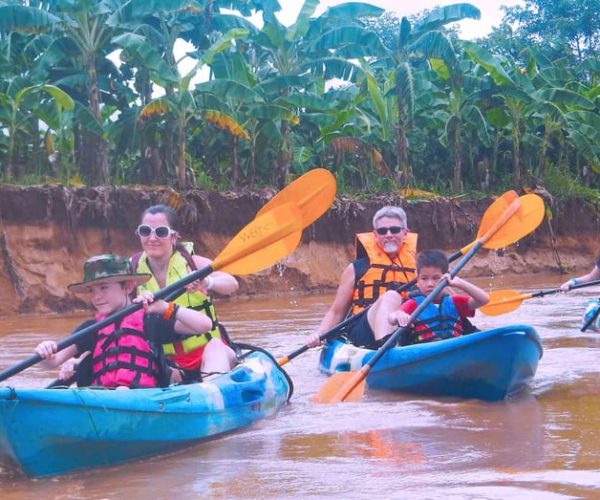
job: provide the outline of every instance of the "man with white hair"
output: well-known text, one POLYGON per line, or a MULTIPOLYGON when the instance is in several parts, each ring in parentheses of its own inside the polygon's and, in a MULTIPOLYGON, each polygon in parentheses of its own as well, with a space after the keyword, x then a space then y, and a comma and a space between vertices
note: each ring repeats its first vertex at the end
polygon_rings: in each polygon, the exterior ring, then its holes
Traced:
POLYGON ((390 333, 388 313, 399 308, 403 300, 402 294, 394 291, 415 278, 415 266, 417 239, 417 234, 408 232, 406 213, 401 207, 385 206, 376 212, 373 218, 373 231, 356 235, 356 259, 349 264, 342 273, 334 301, 325 315, 316 332, 309 336, 307 345, 314 347, 321 343, 319 336, 341 322, 347 316, 356 315, 369 306, 367 313, 362 315, 345 333, 350 341, 357 346, 376 346, 378 341, 390 333))

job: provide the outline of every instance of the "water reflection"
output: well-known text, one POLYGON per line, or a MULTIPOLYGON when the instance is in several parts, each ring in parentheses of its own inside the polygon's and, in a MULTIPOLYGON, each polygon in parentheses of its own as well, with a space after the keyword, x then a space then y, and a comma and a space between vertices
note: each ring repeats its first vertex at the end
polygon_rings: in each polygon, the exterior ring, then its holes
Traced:
MULTIPOLYGON (((369 390, 361 402, 335 405, 314 405, 309 399, 326 379, 317 370, 318 351, 310 351, 285 365, 297 388, 292 401, 279 415, 252 428, 166 456, 127 465, 32 481, 4 464, 0 470, 2 498, 140 498, 145 496, 191 498, 295 498, 336 496, 346 498, 515 498, 532 497, 555 498, 595 497, 600 496, 600 395, 598 354, 600 334, 579 332, 582 312, 588 299, 598 295, 596 290, 583 289, 572 293, 530 299, 510 314, 496 317, 478 316, 475 323, 482 329, 514 323, 534 324, 546 349, 531 389, 512 400, 494 403, 424 398, 369 390)), ((288 354, 304 343, 333 298, 329 296, 223 302, 221 312, 234 339, 262 346, 278 356, 288 354)), ((0 369, 28 357, 36 343, 45 338, 60 338, 86 315, 0 318, 0 369)), ((513 288, 525 292, 556 286, 557 276, 520 277, 520 281, 507 282, 497 275, 493 281, 496 288, 513 288)), ((11 386, 42 386, 56 375, 34 367, 10 379, 11 386)))

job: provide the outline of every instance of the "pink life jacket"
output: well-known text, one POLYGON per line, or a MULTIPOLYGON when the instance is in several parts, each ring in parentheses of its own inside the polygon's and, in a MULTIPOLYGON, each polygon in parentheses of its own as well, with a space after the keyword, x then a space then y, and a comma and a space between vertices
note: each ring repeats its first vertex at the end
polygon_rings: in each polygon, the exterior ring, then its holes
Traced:
MULTIPOLYGON (((158 387, 158 366, 156 357, 144 334, 143 326, 144 310, 138 310, 122 319, 119 324, 112 324, 98 331, 97 338, 92 357, 93 385, 108 387, 126 386, 132 388, 158 387)), ((106 315, 96 314, 96 322, 104 319, 106 315)))

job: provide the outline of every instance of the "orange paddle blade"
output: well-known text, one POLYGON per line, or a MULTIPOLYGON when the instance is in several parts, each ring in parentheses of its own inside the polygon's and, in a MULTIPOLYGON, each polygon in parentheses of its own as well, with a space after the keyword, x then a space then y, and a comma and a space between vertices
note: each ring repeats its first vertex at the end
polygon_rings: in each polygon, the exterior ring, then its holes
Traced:
POLYGON ((302 217, 299 209, 295 205, 285 204, 271 210, 256 218, 239 232, 213 261, 212 266, 213 270, 220 270, 234 274, 242 275, 257 272, 270 266, 288 255, 296 248, 300 241, 302 233, 302 217))
POLYGON ((302 218, 302 227, 306 227, 314 222, 330 208, 335 198, 336 192, 336 182, 335 178, 331 172, 323 168, 317 168, 311 170, 294 181, 284 188, 262 207, 256 216, 259 216, 275 208, 285 204, 294 204, 299 208, 302 218))
POLYGON ((344 401, 348 401, 352 402, 359 401, 362 397, 365 391, 366 381, 366 377, 364 377, 353 387, 348 390, 347 386, 353 382, 359 372, 354 372, 339 372, 332 375, 323 385, 317 394, 315 394, 310 400, 315 403, 330 403, 344 401))
MULTIPOLYGON (((518 198, 520 205, 518 209, 514 213, 510 213, 514 207, 513 202, 500 213, 500 218, 495 221, 489 220, 496 224, 508 215, 509 213, 510 217, 503 221, 500 227, 496 230, 492 236, 484 240, 483 247, 487 249, 498 249, 509 245, 517 241, 530 233, 538 227, 544 218, 545 212, 544 202, 540 197, 534 194, 528 194, 518 198)), ((480 240, 485 237, 493 226, 492 225, 484 232, 480 226, 478 233, 478 239, 460 250, 460 254, 465 254, 480 240)))
POLYGON ((484 314, 493 316, 500 315, 513 311, 520 307, 522 301, 531 298, 533 294, 522 294, 515 290, 505 289, 507 290, 495 290, 490 293, 490 302, 479 309, 484 314))
POLYGON ((520 207, 516 212, 494 235, 484 246, 484 248, 491 249, 496 249, 504 247, 514 243, 532 232, 540 225, 544 218, 545 214, 545 206, 542 198, 534 194, 528 194, 519 197, 520 207))
POLYGON ((487 208, 482 217, 478 231, 478 238, 487 232, 497 220, 501 217, 504 212, 511 204, 514 201, 519 197, 515 190, 510 190, 501 195, 487 208))

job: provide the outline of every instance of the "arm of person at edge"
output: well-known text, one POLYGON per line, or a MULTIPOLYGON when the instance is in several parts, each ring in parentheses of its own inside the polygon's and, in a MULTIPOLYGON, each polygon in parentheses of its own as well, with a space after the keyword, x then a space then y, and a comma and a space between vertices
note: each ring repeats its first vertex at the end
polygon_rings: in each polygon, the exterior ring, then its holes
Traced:
MULTIPOLYGON (((187 285, 186 288, 189 292, 200 291, 205 294, 210 291, 214 291, 220 295, 230 296, 237 291, 239 287, 238 282, 235 277, 228 273, 221 271, 215 271, 202 280, 197 280, 187 285)), ((213 263, 210 259, 197 255, 193 255, 192 257, 196 265, 197 269, 201 269, 213 263)))
POLYGON ((343 272, 341 276, 339 285, 333 302, 323 318, 316 332, 312 333, 307 339, 306 345, 309 347, 317 347, 322 343, 319 337, 323 333, 328 331, 343 320, 348 312, 352 303, 352 299, 354 291, 355 271, 351 262, 343 272))
POLYGON ((562 292, 568 292, 574 284, 586 283, 600 278, 600 269, 597 263, 592 270, 588 273, 582 276, 576 278, 572 278, 565 282, 559 287, 562 292))
MULTIPOLYGON (((191 335, 208 332, 212 329, 212 320, 204 313, 188 308, 182 306, 178 306, 175 318, 174 331, 179 334, 186 335, 191 335)), ((145 313, 163 315, 169 309, 169 304, 163 300, 154 301, 154 295, 150 292, 144 292, 133 300, 134 303, 142 303, 145 313)))

